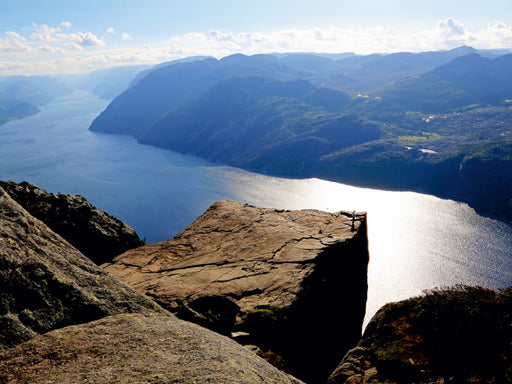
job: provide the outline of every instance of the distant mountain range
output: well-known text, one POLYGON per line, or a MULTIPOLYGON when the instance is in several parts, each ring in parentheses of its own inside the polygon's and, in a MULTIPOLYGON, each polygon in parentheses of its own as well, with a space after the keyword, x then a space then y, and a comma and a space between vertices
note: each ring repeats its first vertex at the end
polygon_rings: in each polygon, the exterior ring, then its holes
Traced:
POLYGON ((134 135, 140 142, 259 172, 292 177, 318 177, 372 187, 421 191, 465 201, 479 210, 512 220, 512 74, 512 54, 498 56, 491 52, 480 53, 468 46, 448 51, 359 56, 348 54, 341 56, 302 54, 232 55, 219 60, 212 58, 199 58, 161 65, 138 76, 92 123, 90 130, 134 135))
POLYGON ((22 76, 12 76, 0 78, 0 125, 4 124, 10 121, 28 116, 39 112, 39 107, 45 104, 55 97, 71 92, 71 89, 61 80, 48 76, 32 76, 28 77, 22 76))

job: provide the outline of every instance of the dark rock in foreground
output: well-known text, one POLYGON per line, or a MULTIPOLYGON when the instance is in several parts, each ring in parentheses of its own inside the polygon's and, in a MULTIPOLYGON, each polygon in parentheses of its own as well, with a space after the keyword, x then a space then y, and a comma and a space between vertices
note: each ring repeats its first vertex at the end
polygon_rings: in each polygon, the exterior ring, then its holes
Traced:
POLYGON ((356 347, 349 351, 330 378, 329 384, 410 383, 512 383, 512 325, 510 321, 512 317, 512 288, 499 292, 483 288, 462 286, 449 289, 433 291, 424 296, 386 305, 376 314, 369 324, 362 339, 356 347))
POLYGON ((89 260, 60 236, 51 231, 45 224, 33 217, 0 188, 0 351, 18 344, 42 333, 69 325, 83 323, 111 315, 128 312, 151 313, 167 313, 152 301, 114 278, 89 260))
POLYGON ((26 209, 29 213, 42 221, 54 231, 66 239, 82 253, 98 264, 106 262, 125 251, 143 245, 133 228, 102 210, 95 208, 83 197, 79 195, 66 195, 49 193, 28 182, 17 183, 0 181, 0 186, 18 203, 26 209))
POLYGON ((195 325, 166 316, 158 315, 120 314, 86 324, 67 327, 40 336, 0 354, 0 382, 5 383, 119 383, 193 383, 300 384, 300 381, 276 369, 262 359, 230 339, 195 325))
POLYGON ((225 334, 236 333, 241 343, 257 345, 268 358, 291 373, 309 383, 325 381, 345 352, 359 341, 366 303, 368 250, 365 216, 352 224, 351 214, 342 212, 330 213, 313 210, 290 211, 258 208, 231 201, 222 201, 216 203, 186 229, 168 241, 149 245, 126 252, 115 259, 113 263, 104 265, 106 270, 156 301, 182 318, 193 321, 225 334))

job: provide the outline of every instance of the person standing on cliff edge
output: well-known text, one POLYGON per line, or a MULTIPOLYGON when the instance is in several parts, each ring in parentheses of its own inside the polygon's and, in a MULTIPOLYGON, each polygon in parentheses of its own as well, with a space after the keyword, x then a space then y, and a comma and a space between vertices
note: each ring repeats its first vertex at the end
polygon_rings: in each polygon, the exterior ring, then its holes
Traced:
POLYGON ((356 230, 355 229, 354 225, 356 217, 356 212, 354 209, 352 212, 352 231, 356 230))

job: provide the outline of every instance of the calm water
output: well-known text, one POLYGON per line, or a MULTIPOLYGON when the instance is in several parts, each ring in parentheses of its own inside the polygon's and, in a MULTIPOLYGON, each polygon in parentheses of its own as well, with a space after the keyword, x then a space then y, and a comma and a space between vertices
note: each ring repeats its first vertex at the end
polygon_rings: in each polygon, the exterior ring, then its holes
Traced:
POLYGON ((141 236, 152 242, 168 239, 187 226, 216 200, 233 199, 264 207, 276 207, 289 209, 312 208, 330 211, 351 210, 367 211, 370 243, 369 287, 367 321, 382 304, 421 294, 426 289, 463 283, 497 288, 512 285, 512 225, 480 216, 465 204, 410 192, 390 192, 359 188, 315 179, 297 180, 269 177, 223 166, 218 166, 196 158, 138 144, 132 137, 88 132, 88 125, 109 103, 84 92, 78 92, 52 102, 38 114, 0 127, 0 179, 18 181, 27 180, 51 192, 81 194, 94 204, 133 226, 141 236))

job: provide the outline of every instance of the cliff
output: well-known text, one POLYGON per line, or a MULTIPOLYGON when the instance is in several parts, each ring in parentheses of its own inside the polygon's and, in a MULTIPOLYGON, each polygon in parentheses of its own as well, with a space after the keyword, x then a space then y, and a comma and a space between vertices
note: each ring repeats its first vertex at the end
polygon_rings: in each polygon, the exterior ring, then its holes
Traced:
POLYGON ((0 383, 60 383, 83 382, 106 383, 220 383, 225 382, 248 383, 302 383, 296 379, 278 370, 231 339, 176 318, 145 296, 128 287, 93 263, 59 235, 55 233, 39 220, 33 217, 0 188, 0 383))
POLYGON ((25 182, 18 184, 11 181, 7 182, 0 181, 0 187, 32 215, 42 221, 54 231, 66 239, 82 253, 96 263, 100 264, 108 261, 127 250, 140 246, 142 242, 132 227, 105 212, 93 206, 83 197, 79 195, 69 195, 49 193, 35 185, 25 182))
POLYGON ((509 383, 512 366, 510 359, 512 355, 512 327, 510 320, 512 313, 512 288, 497 292, 493 290, 476 287, 459 286, 451 289, 435 290, 423 296, 385 305, 373 318, 367 327, 363 337, 356 347, 348 352, 328 381, 329 384, 354 383, 364 384, 371 383, 509 383))
POLYGON ((313 210, 291 211, 259 208, 231 201, 221 201, 214 204, 192 224, 169 241, 149 245, 129 251, 115 258, 113 263, 104 265, 105 270, 147 295, 178 316, 225 334, 235 336, 241 343, 259 346, 260 352, 289 372, 309 383, 324 382, 348 348, 354 345, 360 337, 366 302, 368 252, 365 214, 353 223, 350 214, 345 212, 330 213, 313 210))

